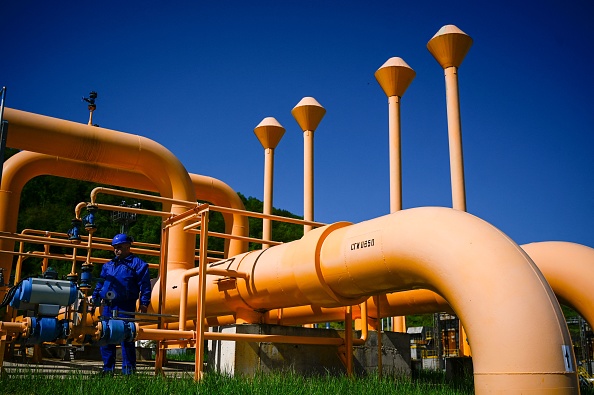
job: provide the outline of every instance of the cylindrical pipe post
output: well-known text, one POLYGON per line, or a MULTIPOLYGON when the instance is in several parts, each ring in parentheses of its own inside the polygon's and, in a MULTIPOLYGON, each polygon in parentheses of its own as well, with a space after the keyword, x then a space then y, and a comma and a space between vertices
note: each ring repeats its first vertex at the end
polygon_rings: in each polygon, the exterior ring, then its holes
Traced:
MULTIPOLYGON (((389 110, 389 161, 390 169, 389 173, 390 181, 390 214, 402 209, 402 179, 401 156, 401 132, 400 99, 416 75, 415 71, 402 59, 398 57, 393 57, 384 63, 375 73, 376 79, 384 91, 388 98, 389 110)), ((404 316, 392 318, 392 327, 395 332, 406 332, 406 321, 404 316)))
MULTIPOLYGON (((452 198, 452 208, 466 212, 466 203, 464 173, 459 95, 457 71, 472 44, 473 40, 469 36, 454 25, 447 25, 442 27, 428 43, 427 48, 444 70, 446 86, 446 97, 450 159, 452 198)), ((464 329, 460 324, 459 333, 461 355, 470 356, 470 348, 466 339, 466 334, 464 329)))
POLYGON ((466 204, 462 148, 461 125, 457 71, 472 44, 471 38, 454 25, 446 25, 440 29, 427 45, 428 49, 442 67, 445 74, 449 145, 450 149, 450 159, 452 190, 452 204, 455 209, 466 211, 466 204))
MULTIPOLYGON (((312 97, 304 97, 291 111, 293 116, 303 131, 304 141, 304 220, 310 221, 314 221, 314 176, 313 172, 314 160, 314 132, 327 111, 312 97)), ((304 225, 304 234, 312 229, 312 225, 304 225)))
MULTIPOLYGON (((263 213, 271 216, 273 207, 273 185, 274 163, 274 150, 284 134, 285 130, 275 118, 268 117, 263 119, 254 131, 265 151, 264 191, 263 213)), ((263 220, 263 233, 262 238, 265 240, 271 240, 272 232, 271 220, 268 217, 263 220)), ((270 244, 263 244, 261 248, 267 249, 270 244)))
POLYGON ((375 73, 376 78, 388 98, 389 110, 389 147, 390 169, 390 212, 392 213, 402 209, 402 190, 401 167, 401 128, 400 105, 400 99, 416 75, 415 71, 403 60, 398 57, 393 57, 384 63, 375 73))

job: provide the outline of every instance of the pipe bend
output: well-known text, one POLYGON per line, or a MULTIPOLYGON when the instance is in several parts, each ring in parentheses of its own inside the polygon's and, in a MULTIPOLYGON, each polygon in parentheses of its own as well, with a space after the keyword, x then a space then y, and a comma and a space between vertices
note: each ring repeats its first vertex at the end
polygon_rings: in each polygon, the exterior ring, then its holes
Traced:
POLYGON ((419 288, 431 289, 444 297, 461 320, 467 332, 473 352, 476 388, 506 386, 502 377, 508 375, 542 375, 544 381, 552 380, 562 387, 576 387, 575 361, 571 348, 571 340, 558 303, 550 287, 539 270, 525 252, 506 235, 483 220, 464 212, 445 208, 425 207, 402 211, 336 230, 326 237, 320 253, 321 271, 328 286, 337 294, 347 298, 419 288), (564 358, 563 352, 567 352, 569 360, 564 358), (519 349, 531 351, 519 353, 519 349))
MULTIPOLYGON (((116 168, 142 173, 157 187, 164 196, 171 195, 175 200, 195 201, 195 193, 188 173, 184 166, 168 149, 154 141, 144 137, 40 115, 8 108, 5 108, 5 117, 11 125, 11 131, 7 138, 7 146, 91 163, 106 164, 116 168)), ((170 247, 168 251, 168 260, 170 267, 188 268, 193 267, 195 238, 193 234, 187 234, 179 227, 170 231, 170 247)), ((182 213, 185 208, 174 204, 171 209, 174 214, 182 213)))
POLYGON ((531 257, 547 280, 561 304, 569 306, 581 315, 590 325, 594 325, 594 299, 591 292, 591 282, 594 275, 594 249, 577 243, 557 241, 549 241, 525 244, 520 247, 531 257))
MULTIPOLYGON (((594 328, 594 299, 590 291, 592 278, 594 278, 594 248, 572 242, 558 241, 545 241, 521 245, 521 247, 530 257, 544 276, 561 304, 570 307, 578 313, 588 322, 590 326, 594 328)), ((453 313, 450 307, 443 298, 432 291, 426 290, 414 290, 387 294, 382 297, 381 317, 388 317, 399 315, 434 313, 443 311, 453 313)), ((370 314, 377 314, 373 300, 370 300, 370 314)), ((320 322, 325 322, 322 317, 320 322)))

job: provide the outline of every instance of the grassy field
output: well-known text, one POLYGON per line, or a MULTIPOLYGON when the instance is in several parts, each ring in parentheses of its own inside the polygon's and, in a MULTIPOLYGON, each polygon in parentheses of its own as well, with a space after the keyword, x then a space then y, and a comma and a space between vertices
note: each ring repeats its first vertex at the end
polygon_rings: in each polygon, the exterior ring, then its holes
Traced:
POLYGON ((419 395, 424 394, 447 395, 458 395, 473 394, 472 378, 456 383, 446 382, 443 374, 427 372, 414 379, 395 377, 384 378, 370 377, 351 379, 343 377, 326 377, 306 378, 293 373, 263 375, 252 378, 230 377, 214 373, 207 374, 201 382, 197 383, 188 378, 162 377, 140 374, 128 377, 122 376, 107 377, 91 376, 73 372, 62 378, 51 379, 39 374, 22 372, 17 376, 0 378, 0 394, 59 395, 122 395, 131 394, 135 395, 222 394, 270 395, 275 394, 290 395, 294 394, 307 395, 321 394, 359 395, 385 393, 396 393, 400 395, 419 395))
MULTIPOLYGON (((472 376, 455 381, 447 381, 444 372, 430 371, 420 371, 414 378, 404 377, 388 377, 380 378, 373 376, 352 378, 331 376, 315 377, 306 377, 290 372, 258 375, 254 377, 231 377, 217 373, 207 373, 202 381, 196 383, 189 372, 181 373, 176 376, 157 376, 145 372, 130 376, 116 375, 112 377, 103 377, 88 371, 71 371, 61 377, 52 378, 30 369, 25 369, 0 376, 0 395, 56 395, 182 395, 186 394, 231 395, 239 394, 252 395, 375 395, 380 394, 417 395, 465 395, 474 394, 473 380, 472 376)), ((594 390, 589 384, 581 387, 581 395, 594 395, 594 390)))

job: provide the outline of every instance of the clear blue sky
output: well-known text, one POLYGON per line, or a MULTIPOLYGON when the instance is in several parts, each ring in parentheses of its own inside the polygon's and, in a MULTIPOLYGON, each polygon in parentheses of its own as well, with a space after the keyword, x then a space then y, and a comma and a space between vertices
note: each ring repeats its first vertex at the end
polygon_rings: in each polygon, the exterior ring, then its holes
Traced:
POLYGON ((549 240, 571 241, 594 247, 594 113, 593 32, 594 3, 590 0, 565 1, 427 2, 367 1, 356 2, 306 1, 158 1, 50 2, 6 0, 0 4, 0 34, 1 38, 0 84, 8 88, 7 107, 85 123, 89 113, 81 98, 94 89, 99 94, 94 120, 99 126, 149 137, 171 150, 191 172, 216 177, 245 195, 263 199, 264 152, 252 130, 264 117, 274 116, 287 130, 275 152, 274 206, 303 215, 303 134, 289 111, 305 96, 312 96, 328 111, 315 133, 315 219, 322 222, 348 221, 359 222, 389 213, 388 102, 373 74, 389 57, 402 57, 418 74, 402 98, 403 207, 451 206, 444 72, 426 49, 426 43, 443 25, 454 24, 475 40, 459 71, 462 126, 468 211, 500 228, 519 244, 549 240))

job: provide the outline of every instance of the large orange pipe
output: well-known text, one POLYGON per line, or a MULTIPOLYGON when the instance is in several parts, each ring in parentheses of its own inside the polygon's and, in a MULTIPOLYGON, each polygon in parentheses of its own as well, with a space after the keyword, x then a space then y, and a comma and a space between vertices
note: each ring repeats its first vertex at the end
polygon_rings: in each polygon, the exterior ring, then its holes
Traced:
MULTIPOLYGON (((5 107, 5 120, 9 121, 10 129, 6 146, 85 162, 105 164, 115 168, 139 172, 149 178, 163 196, 171 196, 174 200, 195 201, 195 193, 188 173, 182 164, 169 150, 152 140, 139 136, 26 112, 5 107)), ((169 267, 189 268, 194 266, 195 235, 184 232, 181 226, 171 230, 167 260, 169 267)), ((187 208, 173 203, 171 210, 174 214, 182 213, 187 208)))
POLYGON ((580 244, 555 241, 533 243, 522 245, 522 249, 533 259, 554 291, 560 303, 569 306, 581 315, 594 328, 594 299, 591 291, 594 274, 594 249, 580 244))
MULTIPOLYGON (((594 299, 590 293, 591 280, 594 276, 594 248, 570 242, 551 241, 526 244, 521 246, 534 262, 546 279, 561 304, 570 307, 582 316, 590 325, 594 327, 594 299)), ((380 296, 381 310, 381 316, 379 317, 374 298, 368 298, 368 314, 374 318, 381 318, 397 315, 426 314, 441 312, 454 313, 447 301, 433 290, 415 290, 392 293, 380 296)), ((283 309, 282 315, 276 310, 272 310, 267 313, 265 319, 266 323, 281 323, 285 325, 295 325, 307 322, 316 323, 342 320, 343 308, 324 308, 312 306, 302 306, 291 308, 283 309)), ((353 318, 359 318, 358 311, 354 310, 353 318)))
MULTIPOLYGON (((4 165, 2 184, 0 191, 0 231, 16 232, 21 190, 30 179, 40 175, 50 175, 120 186, 125 186, 147 191, 155 191, 159 192, 152 182, 143 174, 126 170, 111 168, 102 164, 92 164, 69 159, 26 151, 22 151, 16 154, 6 161, 4 165)), ((197 198, 209 201, 217 205, 244 210, 245 208, 240 198, 227 184, 214 178, 195 174, 190 174, 197 198)), ((238 236, 247 236, 248 230, 248 221, 245 216, 224 214, 226 231, 238 236)), ((228 252, 231 256, 247 251, 247 243, 239 240, 230 240, 228 252)), ((10 256, 2 254, 0 258, 0 267, 4 267, 9 277, 12 260, 10 256)), ((12 250, 15 242, 8 240, 0 240, 0 250, 12 250)))
MULTIPOLYGON (((591 292, 591 282, 594 275, 594 248, 575 243, 558 241, 549 241, 545 242, 536 242, 520 246, 534 262, 545 278, 561 304, 570 307, 583 317, 590 325, 594 327, 594 299, 591 292)), ((451 308, 442 297, 430 290, 417 290, 390 294, 382 301, 381 308, 382 316, 393 314, 410 314, 431 313, 444 311, 451 312, 451 308)), ((370 300, 369 312, 373 317, 377 308, 370 300)), ((297 313, 283 311, 283 317, 292 316, 297 319, 297 313)), ((322 318, 315 322, 325 322, 322 318)))
POLYGON ((399 285, 393 289, 422 287, 431 289, 445 298, 461 320, 470 340, 473 356, 476 393, 519 392, 529 387, 540 393, 577 393, 578 386, 570 337, 560 307, 549 285, 526 253, 510 239, 498 230, 480 219, 456 210, 432 208, 421 208, 398 213, 337 230, 327 237, 320 249, 319 266, 328 287, 343 297, 350 298, 391 285, 381 284, 394 276, 400 279, 399 285), (376 240, 373 247, 351 250, 356 243, 371 239, 376 240), (374 276, 365 276, 366 270, 372 270, 374 276), (518 355, 519 348, 523 348, 528 352, 518 355), (519 326, 528 330, 518 333, 519 326))
MULTIPOLYGON (((222 181, 212 177, 194 174, 189 174, 192 182, 196 189, 196 195, 198 199, 204 200, 220 206, 232 208, 245 211, 245 207, 241 199, 235 191, 228 185, 222 181)), ((222 213, 225 220, 226 229, 230 223, 232 228, 226 231, 236 236, 249 236, 249 223, 247 217, 237 214, 228 215, 230 214, 222 213)), ((227 256, 235 256, 248 250, 248 242, 240 240, 225 240, 226 245, 229 244, 227 256)))
MULTIPOLYGON (((207 281, 206 315, 227 315, 243 309, 264 310, 311 304, 328 307, 357 304, 369 296, 382 293, 424 288, 432 290, 443 297, 462 321, 472 345, 476 393, 498 392, 517 393, 526 388, 535 389, 538 393, 575 394, 578 387, 571 341, 560 307, 549 285, 528 255, 502 232, 480 219, 461 211, 444 208, 419 208, 402 211, 354 225, 339 223, 310 231, 301 240, 234 257, 216 266, 250 274, 249 281, 238 281, 235 289, 219 290, 214 281, 207 281)), ((179 270, 167 273, 173 284, 180 281, 179 270)), ((176 289, 168 290, 168 297, 175 297, 176 289)))

